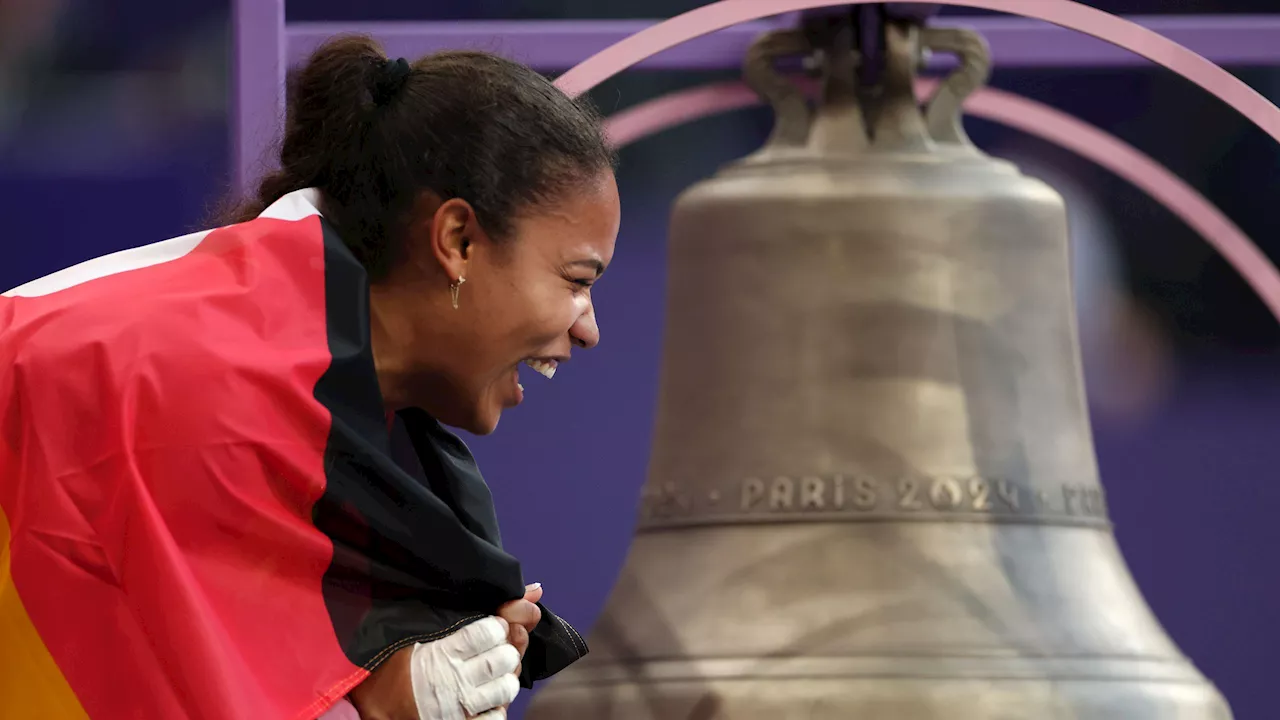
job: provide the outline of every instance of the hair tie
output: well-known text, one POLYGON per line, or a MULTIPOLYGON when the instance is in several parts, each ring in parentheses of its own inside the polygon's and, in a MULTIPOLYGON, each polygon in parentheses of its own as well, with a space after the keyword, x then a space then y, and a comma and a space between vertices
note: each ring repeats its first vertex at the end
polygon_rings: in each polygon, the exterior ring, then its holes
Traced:
POLYGON ((412 68, 404 57, 394 60, 383 60, 377 72, 372 93, 374 103, 378 106, 385 106, 397 95, 404 86, 412 68))

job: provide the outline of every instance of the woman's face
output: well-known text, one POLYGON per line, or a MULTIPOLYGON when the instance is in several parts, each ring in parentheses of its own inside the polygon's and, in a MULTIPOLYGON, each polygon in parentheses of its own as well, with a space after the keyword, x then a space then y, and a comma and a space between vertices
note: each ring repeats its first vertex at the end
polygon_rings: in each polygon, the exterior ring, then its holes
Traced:
POLYGON ((433 303, 429 320, 439 326, 418 336, 445 347, 418 347, 438 381, 423 383, 415 401, 442 422, 480 435, 494 431, 503 411, 520 403, 524 394, 520 376, 553 375, 575 350, 592 348, 599 342, 600 332, 592 301, 592 288, 610 263, 620 222, 619 196, 613 174, 607 171, 556 202, 528 208, 515 220, 513 236, 497 243, 485 234, 473 217, 452 224, 448 216, 450 202, 437 209, 431 240, 434 255, 447 277, 437 285, 447 293, 448 280, 465 277, 457 292, 458 308, 453 310, 450 296, 433 303))

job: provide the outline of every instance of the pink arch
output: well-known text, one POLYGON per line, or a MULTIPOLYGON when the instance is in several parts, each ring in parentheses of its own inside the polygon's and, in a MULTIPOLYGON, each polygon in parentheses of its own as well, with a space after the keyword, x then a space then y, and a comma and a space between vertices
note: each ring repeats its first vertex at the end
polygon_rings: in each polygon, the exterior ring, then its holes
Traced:
MULTIPOLYGON (((1154 161, 1104 132, 1043 106, 989 90, 983 94, 989 117, 1043 136, 1096 161, 1138 185, 1179 214, 1209 240, 1246 279, 1280 320, 1280 276, 1262 253, 1212 205, 1154 161), (1024 126, 1025 114, 1039 114, 1048 124, 1044 127, 1024 126), (1139 172, 1128 172, 1113 160, 1117 155, 1139 165, 1139 172), (1194 213, 1183 212, 1193 206, 1194 213)), ((932 0, 938 4, 982 8, 1041 20, 1085 33, 1141 55, 1185 77, 1231 106, 1280 142, 1280 109, 1222 68, 1182 46, 1135 23, 1070 0, 932 0)), ((565 93, 576 96, 646 58, 695 37, 747 21, 814 8, 874 3, 882 0, 720 0, 652 26, 597 53, 561 76, 556 83, 565 93)), ((691 112, 690 108, 666 110, 654 105, 645 112, 691 112)), ((968 107, 976 112, 978 99, 971 97, 968 107)), ((710 111, 693 113, 688 120, 710 111)))
MULTIPOLYGON (((1088 34, 1143 56, 1183 76, 1232 106, 1274 138, 1280 142, 1280 110, 1247 85, 1213 63, 1178 44, 1137 24, 1071 0, 930 0, 935 3, 987 9, 1041 20, 1088 34)), ((557 80, 557 85, 568 94, 577 95, 652 55, 696 37, 744 22, 784 13, 831 6, 876 3, 884 0, 719 0, 652 26, 601 51, 568 71, 557 80)))
MULTIPOLYGON (((1005 124, 1053 142, 1091 160, 1145 191, 1201 234, 1240 273, 1273 313, 1280 321, 1280 272, 1246 235, 1217 208, 1195 190, 1150 157, 1108 133, 1049 106, 1009 93, 984 87, 969 97, 964 107, 968 113, 1005 124)), ((717 113, 760 104, 760 98, 742 83, 727 83, 702 86, 663 96, 612 115, 606 122, 611 142, 620 147, 667 128, 717 113)), ((922 80, 917 83, 917 93, 926 97, 936 85, 936 80, 922 80)))

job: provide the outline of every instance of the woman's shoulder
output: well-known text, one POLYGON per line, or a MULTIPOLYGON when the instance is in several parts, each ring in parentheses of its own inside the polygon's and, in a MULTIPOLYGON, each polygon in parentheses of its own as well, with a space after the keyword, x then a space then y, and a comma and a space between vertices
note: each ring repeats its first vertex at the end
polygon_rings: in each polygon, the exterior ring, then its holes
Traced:
POLYGON ((161 262, 25 295, 0 297, 0 400, 40 403, 55 402, 78 414, 99 415, 107 408, 128 406, 164 417, 176 412, 204 412, 302 401, 329 364, 323 263, 318 270, 303 257, 300 269, 259 237, 247 238, 243 228, 226 228, 201 237, 180 255, 161 262))

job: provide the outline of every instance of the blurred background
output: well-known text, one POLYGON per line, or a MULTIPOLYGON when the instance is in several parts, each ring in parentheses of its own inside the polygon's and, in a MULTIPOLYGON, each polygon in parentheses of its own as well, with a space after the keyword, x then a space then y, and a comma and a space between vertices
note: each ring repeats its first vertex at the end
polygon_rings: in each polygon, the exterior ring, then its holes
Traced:
MULTIPOLYGON (((977 144, 1051 183, 1069 200, 1087 381, 1102 473, 1122 548, 1150 604, 1178 644, 1225 693, 1240 719, 1272 719, 1280 600, 1280 526, 1275 511, 1280 505, 1280 327, 1229 266, 1170 212, 1115 177, 1053 146, 1003 128, 970 119, 967 124, 977 144)), ((0 0, 0 290, 92 257, 199 229, 230 188, 230 0, 0 0)), ((548 603, 581 627, 589 627, 606 599, 626 552, 647 460, 662 338, 666 224, 670 202, 683 188, 759 146, 772 119, 761 109, 708 118, 644 140, 624 150, 620 175, 625 219, 614 266, 596 294, 604 341, 600 348, 565 367, 552 384, 533 383, 525 406, 505 417, 499 434, 471 442, 495 490, 507 544, 526 562, 527 580, 545 583, 548 603)), ((1280 146, 1208 94, 1161 69, 1018 71, 997 66, 991 85, 1045 102, 1101 126, 1161 161, 1214 202, 1274 259, 1280 256, 1280 146)), ((704 4, 695 0, 367 0, 296 0, 287 4, 288 20, 661 18, 704 4)), ((630 72, 595 90, 594 97, 606 114, 695 83, 735 77, 738 73, 630 72)), ((1259 13, 1280 10, 1274 0, 1093 0, 1089 4, 1117 14, 1259 13)), ((1230 71, 1275 102, 1280 99, 1280 69, 1232 67, 1230 71)))

